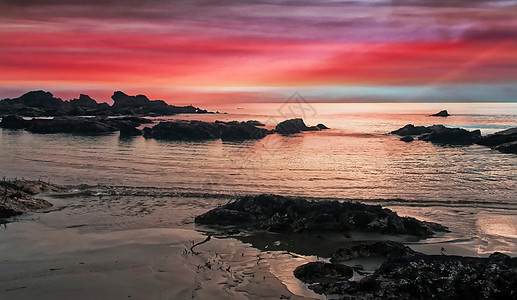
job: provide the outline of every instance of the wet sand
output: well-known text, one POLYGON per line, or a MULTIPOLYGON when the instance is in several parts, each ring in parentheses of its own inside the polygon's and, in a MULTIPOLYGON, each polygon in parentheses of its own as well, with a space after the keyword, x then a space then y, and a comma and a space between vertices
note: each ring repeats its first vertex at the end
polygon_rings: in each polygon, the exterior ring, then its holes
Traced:
POLYGON ((207 238, 198 232, 184 229, 142 229, 97 233, 81 233, 76 229, 53 229, 37 223, 23 222, 9 225, 10 229, 0 232, 0 252, 2 256, 0 263, 0 298, 5 299, 190 299, 299 299, 320 298, 291 276, 294 268, 312 259, 300 257, 295 259, 288 255, 260 251, 234 239, 214 239, 193 249, 199 254, 192 254, 189 250, 193 241, 198 242, 207 238), (287 282, 296 295, 288 289, 281 279, 287 282))

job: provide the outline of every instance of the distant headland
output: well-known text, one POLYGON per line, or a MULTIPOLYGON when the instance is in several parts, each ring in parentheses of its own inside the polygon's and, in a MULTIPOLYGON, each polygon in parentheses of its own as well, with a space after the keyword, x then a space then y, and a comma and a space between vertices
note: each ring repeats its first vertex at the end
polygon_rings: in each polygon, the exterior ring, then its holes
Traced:
POLYGON ((39 90, 37 91, 31 91, 17 98, 7 99, 0 100, 0 115, 15 114, 30 117, 55 116, 100 116, 123 115, 160 116, 173 115, 183 113, 210 113, 212 112, 192 106, 176 106, 170 105, 162 100, 150 100, 147 96, 143 95, 130 96, 120 91, 115 91, 111 97, 114 101, 113 105, 98 102, 89 96, 81 93, 79 97, 69 100, 63 100, 54 96, 52 93, 39 90))

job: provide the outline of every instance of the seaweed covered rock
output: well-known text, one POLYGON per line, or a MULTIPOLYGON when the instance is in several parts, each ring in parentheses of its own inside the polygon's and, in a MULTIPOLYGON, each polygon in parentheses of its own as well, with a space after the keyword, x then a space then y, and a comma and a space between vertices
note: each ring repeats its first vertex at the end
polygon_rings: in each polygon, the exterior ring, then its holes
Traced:
POLYGON ((420 255, 390 260, 383 263, 379 269, 373 274, 365 277, 359 281, 340 281, 317 283, 309 287, 320 294, 336 294, 343 295, 348 299, 517 299, 517 258, 512 258, 500 253, 494 253, 488 258, 480 258, 438 255, 420 255))
POLYGON ((434 223, 421 221, 408 217, 401 217, 391 210, 374 205, 368 205, 354 202, 322 201, 308 201, 301 198, 297 198, 263 194, 255 196, 245 196, 227 204, 209 211, 195 218, 195 223, 214 226, 231 226, 253 230, 266 230, 276 232, 348 232, 352 231, 377 232, 388 234, 402 234, 420 237, 428 237, 439 231, 446 231, 446 227, 434 223))
POLYGON ((332 281, 347 280, 353 276, 353 269, 350 267, 345 265, 329 263, 321 262, 312 262, 305 264, 298 267, 294 270, 294 276, 298 279, 304 282, 309 283, 332 281))
POLYGON ((331 262, 335 263, 357 258, 368 257, 385 257, 391 259, 409 257, 422 254, 400 243, 391 241, 378 241, 374 242, 364 242, 354 246, 340 249, 333 254, 330 260, 331 262))

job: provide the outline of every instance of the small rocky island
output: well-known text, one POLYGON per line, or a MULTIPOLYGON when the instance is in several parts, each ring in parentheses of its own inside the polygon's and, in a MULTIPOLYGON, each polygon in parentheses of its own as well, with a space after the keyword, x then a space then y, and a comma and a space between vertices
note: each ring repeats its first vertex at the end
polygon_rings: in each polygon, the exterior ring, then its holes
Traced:
POLYGON ((35 198, 34 195, 46 192, 53 192, 62 191, 64 187, 39 180, 9 180, 3 179, 0 183, 0 219, 7 218, 39 209, 51 207, 51 203, 43 199, 35 198))
POLYGON ((391 132, 391 134, 395 134, 401 136, 401 141, 411 142, 415 139, 431 142, 444 145, 469 145, 476 144, 491 147, 494 149, 504 153, 517 153, 517 128, 512 128, 484 136, 482 136, 479 130, 470 131, 460 128, 450 128, 442 125, 422 126, 415 126, 412 124, 408 124, 401 128, 391 132))

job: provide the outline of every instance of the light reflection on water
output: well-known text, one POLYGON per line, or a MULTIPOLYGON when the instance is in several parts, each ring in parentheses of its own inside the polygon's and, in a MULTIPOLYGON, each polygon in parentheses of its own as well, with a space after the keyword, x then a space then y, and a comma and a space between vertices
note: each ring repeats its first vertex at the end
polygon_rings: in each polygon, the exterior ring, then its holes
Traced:
MULTIPOLYGON (((38 135, 20 131, 0 130, 0 154, 1 176, 35 178, 43 177, 57 183, 139 187, 156 187, 182 191, 230 194, 243 193, 271 193, 326 198, 357 199, 389 207, 402 214, 443 223, 452 229, 455 238, 478 237, 481 244, 503 239, 498 249, 516 249, 517 241, 514 230, 517 212, 517 156, 499 153, 482 146, 458 147, 443 147, 419 141, 407 144, 385 133, 409 123, 420 125, 442 124, 482 130, 484 134, 516 126, 517 104, 503 104, 496 110, 485 110, 490 106, 478 104, 471 107, 471 115, 467 112, 468 104, 458 104, 448 111, 454 113, 453 109, 463 114, 444 119, 427 117, 422 111, 431 113, 444 105, 409 105, 400 114, 393 105, 315 105, 318 114, 305 120, 310 126, 321 122, 333 128, 327 131, 306 133, 288 137, 272 135, 262 140, 235 143, 218 141, 198 142, 171 142, 147 140, 142 137, 119 139, 118 134, 99 136, 79 136, 63 134, 38 135), (503 223, 493 223, 502 212, 508 215, 503 223)), ((202 115, 180 116, 184 118, 210 120, 244 120, 255 119, 266 123, 282 117, 269 106, 252 105, 242 110, 227 109, 228 115, 202 115)), ((205 202, 186 197, 176 201, 176 206, 196 208, 194 212, 201 212, 225 201, 205 202)), ((153 206, 157 201, 152 196, 138 200, 145 206, 153 206)), ((106 218, 122 213, 122 209, 113 203, 113 211, 106 218)), ((93 210, 92 206, 77 207, 78 212, 93 210)), ((161 226, 150 218, 146 226, 161 226)), ((478 252, 490 251, 493 246, 486 246, 478 252)))

